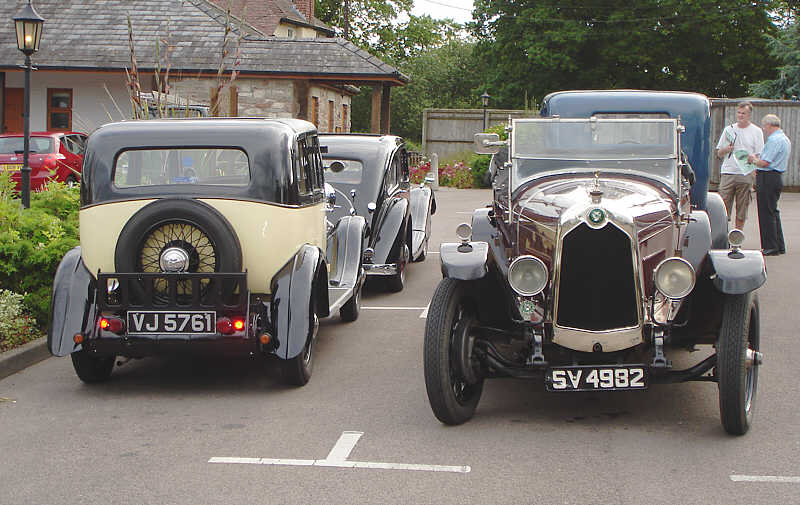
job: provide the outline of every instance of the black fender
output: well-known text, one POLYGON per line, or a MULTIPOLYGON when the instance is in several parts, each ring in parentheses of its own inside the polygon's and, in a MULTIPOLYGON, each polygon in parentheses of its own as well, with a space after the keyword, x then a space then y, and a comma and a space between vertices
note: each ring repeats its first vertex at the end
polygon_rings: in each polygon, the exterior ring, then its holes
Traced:
POLYGON ((489 256, 488 260, 496 266, 503 278, 507 278, 509 261, 506 256, 506 252, 499 238, 499 231, 494 223, 496 221, 491 216, 493 209, 490 207, 485 207, 474 210, 472 218, 472 240, 487 242, 489 246, 489 256))
POLYGON ((412 226, 412 244, 409 245, 412 257, 416 259, 424 249, 425 242, 430 238, 431 226, 431 215, 434 211, 435 207, 434 198, 431 188, 426 186, 422 187, 412 188, 410 192, 410 202, 412 226))
POLYGON ((744 251, 713 250, 708 252, 714 270, 713 283, 718 291, 728 294, 745 294, 758 288, 766 282, 766 270, 763 256, 760 251, 744 251))
POLYGON ((407 224, 407 217, 409 213, 409 200, 404 198, 392 199, 376 224, 377 225, 373 230, 374 237, 373 242, 374 255, 373 263, 379 264, 392 263, 398 258, 390 258, 390 255, 394 252, 399 255, 399 251, 394 251, 394 245, 400 241, 405 240, 405 236, 407 224))
POLYGON ((56 356, 65 356, 81 349, 81 346, 74 343, 73 338, 76 333, 83 333, 95 323, 96 307, 93 300, 95 292, 95 279, 87 269, 82 260, 80 247, 75 247, 66 253, 59 264, 54 277, 53 290, 50 306, 51 323, 48 329, 47 341, 50 352, 56 356))
POLYGON ((728 238, 728 220, 727 211, 722 197, 717 193, 712 192, 707 195, 705 209, 710 220, 712 249, 726 249, 729 247, 728 238))
POLYGON ((443 277, 464 280, 476 280, 485 277, 488 272, 488 265, 487 265, 489 246, 486 242, 472 241, 466 244, 448 243, 441 244, 440 249, 441 270, 443 277))
POLYGON ((712 249, 712 230, 708 214, 704 211, 698 210, 691 211, 691 216, 686 230, 683 249, 683 258, 687 260, 692 266, 696 272, 699 272, 709 250, 712 249))
POLYGON ((361 216, 345 216, 339 219, 328 237, 327 260, 330 269, 329 273, 330 287, 352 287, 361 281, 361 265, 363 241, 366 233, 366 220, 361 216))
POLYGON ((328 309, 327 282, 327 267, 320 248, 305 243, 298 251, 278 272, 272 279, 270 285, 272 296, 270 315, 278 345, 274 352, 279 358, 290 359, 298 355, 304 348, 308 337, 312 334, 313 328, 311 300, 315 299, 317 305, 314 309, 318 315, 327 315, 328 309), (320 309, 324 304, 324 312, 320 314, 320 309), (320 288, 321 279, 325 280, 320 288))

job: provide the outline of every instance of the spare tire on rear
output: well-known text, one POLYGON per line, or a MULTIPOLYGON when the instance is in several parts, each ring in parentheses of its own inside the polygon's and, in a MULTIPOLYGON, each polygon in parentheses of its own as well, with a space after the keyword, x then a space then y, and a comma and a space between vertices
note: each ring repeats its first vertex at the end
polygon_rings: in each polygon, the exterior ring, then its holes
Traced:
POLYGON ((210 205, 197 200, 169 198, 157 200, 147 205, 134 214, 123 228, 117 241, 115 252, 115 265, 117 272, 188 272, 193 273, 242 272, 242 255, 240 243, 234 229, 226 218, 210 205), (180 261, 170 263, 164 253, 169 251, 173 252, 172 258, 180 261))

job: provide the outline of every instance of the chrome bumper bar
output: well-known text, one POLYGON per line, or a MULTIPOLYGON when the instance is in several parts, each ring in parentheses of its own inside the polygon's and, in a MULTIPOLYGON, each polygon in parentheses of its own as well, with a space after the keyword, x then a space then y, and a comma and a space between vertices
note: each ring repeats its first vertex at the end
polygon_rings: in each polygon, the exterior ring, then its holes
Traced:
POLYGON ((366 274, 370 276, 389 276, 398 274, 399 270, 397 263, 383 264, 378 264, 364 263, 363 266, 366 274))

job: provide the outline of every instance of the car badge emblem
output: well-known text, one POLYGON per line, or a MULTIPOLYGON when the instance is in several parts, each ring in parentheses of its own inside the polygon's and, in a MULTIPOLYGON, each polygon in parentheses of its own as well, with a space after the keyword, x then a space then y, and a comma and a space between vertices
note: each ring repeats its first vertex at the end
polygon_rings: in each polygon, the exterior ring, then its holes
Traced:
POLYGON ((591 223, 595 225, 598 225, 605 221, 606 215, 603 210, 599 208, 595 208, 590 211, 588 215, 588 218, 591 223))

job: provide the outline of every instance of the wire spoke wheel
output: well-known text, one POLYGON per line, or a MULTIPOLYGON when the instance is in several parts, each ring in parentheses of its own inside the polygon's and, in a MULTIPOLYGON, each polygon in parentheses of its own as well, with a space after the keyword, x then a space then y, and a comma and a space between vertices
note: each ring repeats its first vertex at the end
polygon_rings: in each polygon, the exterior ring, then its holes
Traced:
MULTIPOLYGON (((217 271, 217 251, 215 245, 207 234, 193 223, 186 221, 169 221, 158 224, 146 235, 139 248, 137 255, 137 270, 146 273, 172 272, 211 273, 217 271), (183 251, 185 258, 185 263, 178 268, 173 270, 165 267, 164 260, 165 251, 183 251)), ((164 301, 168 296, 167 280, 157 279, 154 284, 154 293, 159 300, 164 301)), ((180 280, 177 284, 177 295, 182 298, 192 297, 192 285, 190 280, 180 280)), ((211 283, 207 280, 201 280, 201 289, 200 296, 206 295, 211 283)))

